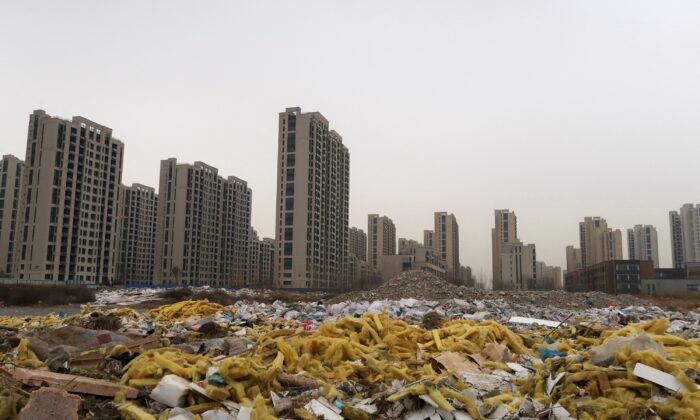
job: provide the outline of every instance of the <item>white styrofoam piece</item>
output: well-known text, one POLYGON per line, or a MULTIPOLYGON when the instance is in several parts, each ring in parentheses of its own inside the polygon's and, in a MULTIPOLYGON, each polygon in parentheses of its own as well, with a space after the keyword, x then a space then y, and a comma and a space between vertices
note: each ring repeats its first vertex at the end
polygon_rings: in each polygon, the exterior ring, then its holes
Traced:
POLYGON ((150 397, 155 400, 172 408, 182 406, 185 402, 186 396, 189 390, 190 382, 176 375, 169 374, 164 376, 157 385, 151 392, 150 397))
POLYGON ((638 377, 648 380, 675 392, 682 391, 689 391, 680 381, 670 374, 641 363, 637 363, 633 371, 633 374, 638 377))
POLYGON ((514 316, 509 319, 508 323, 529 324, 537 324, 555 328, 562 324, 561 322, 557 321, 543 320, 545 319, 530 318, 524 317, 514 316))

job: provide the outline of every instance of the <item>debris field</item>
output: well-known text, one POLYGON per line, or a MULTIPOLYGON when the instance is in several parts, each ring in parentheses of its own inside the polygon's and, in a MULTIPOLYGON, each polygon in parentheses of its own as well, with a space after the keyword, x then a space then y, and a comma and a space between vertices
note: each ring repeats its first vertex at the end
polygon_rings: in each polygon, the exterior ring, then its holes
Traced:
POLYGON ((317 293, 312 299, 273 300, 261 298, 279 295, 260 291, 220 291, 233 297, 228 305, 197 299, 170 301, 152 309, 135 310, 135 302, 159 299, 155 289, 104 290, 78 314, 24 317, 0 316, 0 419, 205 419, 381 419, 440 420, 545 418, 563 419, 700 419, 700 309, 682 312, 668 311, 633 297, 557 292, 485 292, 452 285, 423 272, 407 272, 374 290, 329 297, 317 293))

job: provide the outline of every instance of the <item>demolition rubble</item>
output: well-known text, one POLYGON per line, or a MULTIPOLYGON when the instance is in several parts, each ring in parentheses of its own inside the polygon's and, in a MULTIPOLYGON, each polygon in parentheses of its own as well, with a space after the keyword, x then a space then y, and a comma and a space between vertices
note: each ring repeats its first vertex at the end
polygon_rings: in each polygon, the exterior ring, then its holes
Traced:
POLYGON ((562 292, 488 292, 452 285, 423 272, 408 272, 373 290, 335 296, 313 295, 313 299, 271 299, 281 292, 242 290, 225 293, 232 299, 226 305, 204 299, 162 300, 162 293, 154 289, 100 290, 95 303, 75 315, 56 314, 23 318, 0 316, 0 419, 170 419, 181 420, 274 419, 380 419, 441 420, 545 418, 557 419, 653 419, 658 418, 695 419, 700 417, 700 308, 684 312, 668 311, 631 296, 612 296, 596 293, 574 294, 562 292), (138 309, 138 303, 157 301, 152 309, 138 309))

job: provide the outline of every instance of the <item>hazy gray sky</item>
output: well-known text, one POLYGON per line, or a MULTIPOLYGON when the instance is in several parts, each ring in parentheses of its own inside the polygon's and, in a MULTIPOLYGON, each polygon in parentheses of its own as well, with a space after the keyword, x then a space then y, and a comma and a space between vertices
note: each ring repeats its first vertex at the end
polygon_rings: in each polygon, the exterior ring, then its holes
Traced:
POLYGON ((491 277, 490 232, 495 207, 516 210, 521 240, 536 243, 539 261, 565 266, 565 245, 578 243, 578 222, 586 215, 606 217, 610 226, 625 229, 639 223, 657 226, 662 266, 670 265, 668 212, 686 202, 700 202, 700 2, 694 1, 305 1, 5 1, 0 4, 0 152, 24 156, 28 114, 38 108, 65 118, 78 114, 110 127, 125 144, 124 182, 157 186, 159 161, 172 156, 187 162, 200 160, 248 181, 253 190, 253 224, 263 237, 274 234, 274 216, 277 113, 292 105, 323 113, 342 136, 351 153, 351 224, 366 229, 366 214, 383 213, 393 218, 400 236, 422 240, 422 230, 431 227, 433 210, 455 212, 460 226, 461 260, 487 279, 491 277))

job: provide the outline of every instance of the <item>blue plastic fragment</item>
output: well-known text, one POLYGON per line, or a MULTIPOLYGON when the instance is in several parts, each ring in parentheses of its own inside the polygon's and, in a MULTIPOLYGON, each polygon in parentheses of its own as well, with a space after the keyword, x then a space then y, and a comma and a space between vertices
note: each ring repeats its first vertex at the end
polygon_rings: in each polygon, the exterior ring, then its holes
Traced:
POLYGON ((546 348, 542 348, 537 350, 539 353, 543 361, 549 358, 560 357, 566 356, 567 354, 568 353, 558 351, 556 350, 546 348))
POLYGON ((216 373, 213 374, 208 377, 208 384, 218 386, 222 386, 226 385, 226 381, 225 380, 220 374, 216 373))

